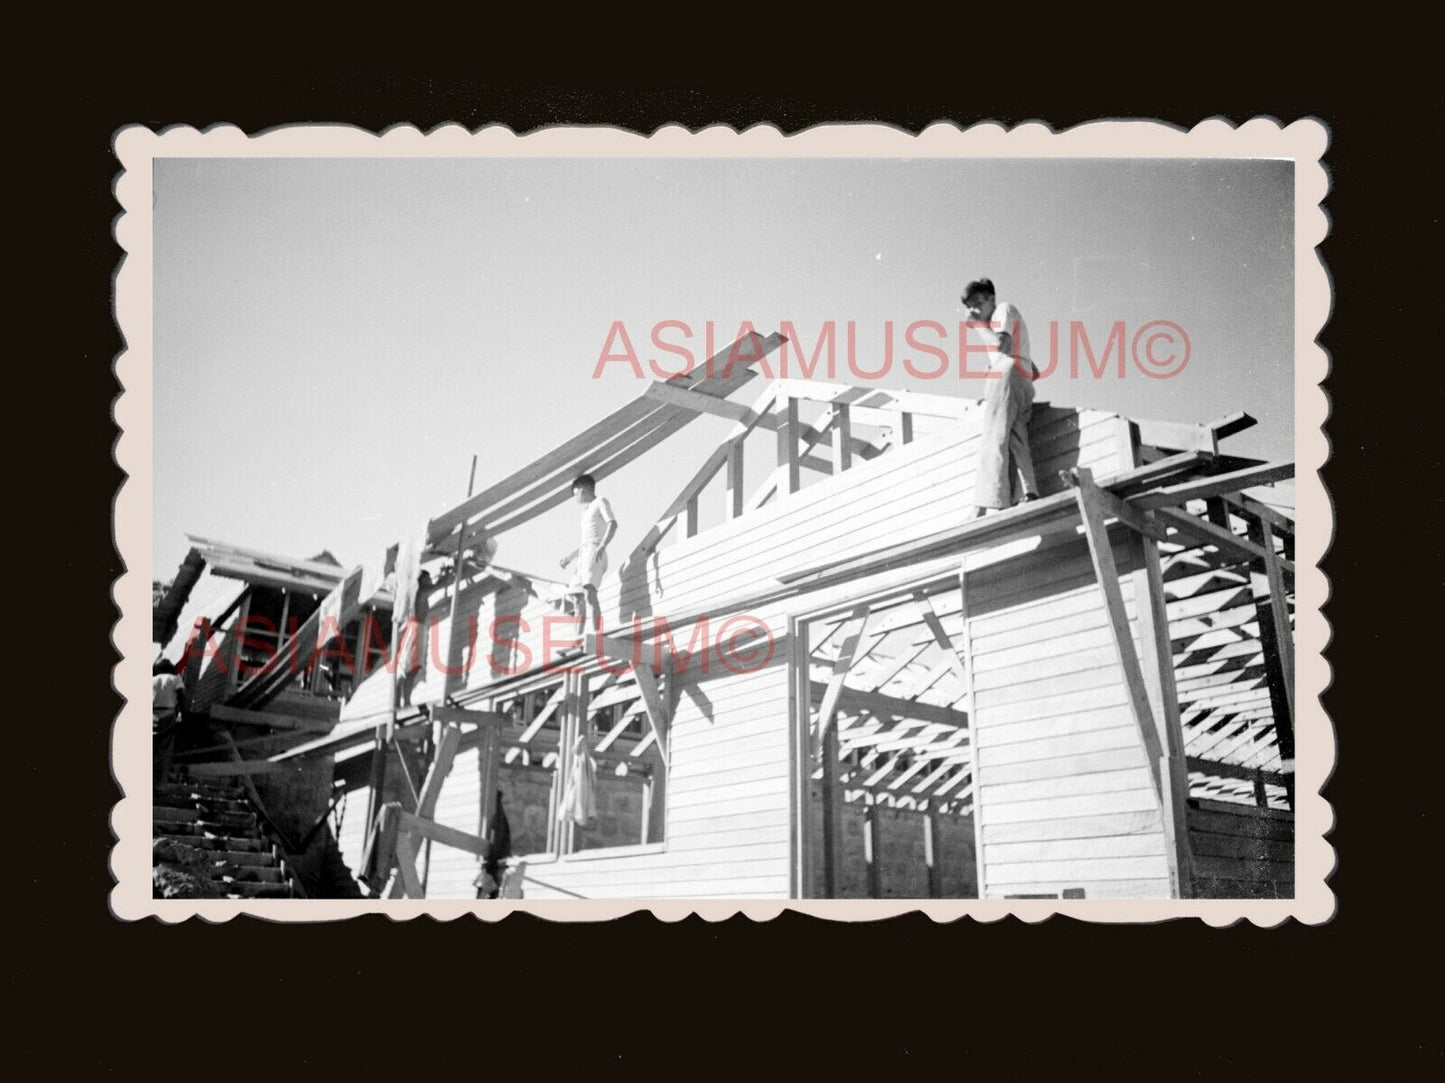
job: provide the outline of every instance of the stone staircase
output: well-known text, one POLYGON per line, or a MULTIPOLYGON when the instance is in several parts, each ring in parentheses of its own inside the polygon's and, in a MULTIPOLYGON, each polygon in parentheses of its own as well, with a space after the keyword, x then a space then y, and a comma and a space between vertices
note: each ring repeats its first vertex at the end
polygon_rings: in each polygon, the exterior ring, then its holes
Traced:
POLYGON ((182 767, 153 789, 153 880, 155 897, 264 898, 305 898, 305 893, 284 860, 280 848, 269 840, 243 787, 216 779, 190 777, 182 767))

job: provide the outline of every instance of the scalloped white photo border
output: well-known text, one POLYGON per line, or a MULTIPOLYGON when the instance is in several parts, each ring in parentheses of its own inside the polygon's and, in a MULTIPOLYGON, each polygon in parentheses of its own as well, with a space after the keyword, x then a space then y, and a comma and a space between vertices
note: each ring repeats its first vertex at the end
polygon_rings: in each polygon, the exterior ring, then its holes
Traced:
POLYGON ((112 733, 112 768, 122 795, 112 809, 111 910, 120 919, 224 921, 243 913, 281 921, 337 920, 374 911, 404 920, 423 914, 446 920, 471 915, 494 921, 520 910, 554 921, 599 921, 646 909, 664 922, 696 914, 712 922, 739 914, 762 921, 789 910, 845 921, 866 921, 920 910, 939 922, 968 917, 988 923, 1012 914, 1031 923, 1059 914, 1090 921, 1149 922, 1195 916, 1216 927, 1244 920, 1271 927, 1293 918, 1311 925, 1330 920, 1337 904, 1328 883, 1336 858, 1326 836, 1333 826, 1333 810, 1321 793, 1336 763, 1336 736, 1319 700, 1331 677, 1322 653, 1331 636, 1321 610, 1330 588, 1318 566, 1334 532, 1331 504, 1318 473, 1330 454, 1323 428, 1330 406, 1322 387, 1330 359, 1317 341, 1331 310, 1331 282, 1317 249, 1330 228, 1323 206, 1330 180, 1322 161, 1330 136, 1321 120, 1253 118, 1237 126, 1223 119, 1207 119, 1188 131, 1153 120, 1094 121, 1056 133, 1043 124, 932 124, 917 135, 883 124, 828 124, 787 136, 765 124, 741 131, 720 124, 695 132, 670 124, 647 136, 611 127, 555 127, 520 136, 500 124, 472 131, 455 124, 425 132, 399 125, 378 134, 346 125, 296 125, 250 136, 233 126, 120 129, 113 145, 118 159, 116 240, 122 252, 114 287, 115 313, 125 344, 115 363, 122 390, 113 410, 120 433, 114 456, 126 475, 114 505, 114 529, 124 568, 112 591, 121 615, 113 634, 121 658, 112 678, 125 701, 112 733), (151 802, 147 696, 151 648, 148 642, 152 540, 153 315, 152 163, 165 157, 654 157, 1165 158, 1286 158, 1295 161, 1295 510, 1301 525, 1296 542, 1296 896, 1281 900, 715 900, 155 900, 151 888, 151 802))

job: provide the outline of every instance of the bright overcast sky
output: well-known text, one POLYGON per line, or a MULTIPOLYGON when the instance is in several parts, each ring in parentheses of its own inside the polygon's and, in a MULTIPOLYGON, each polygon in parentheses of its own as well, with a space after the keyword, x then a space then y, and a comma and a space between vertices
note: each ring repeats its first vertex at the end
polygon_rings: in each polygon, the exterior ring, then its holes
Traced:
MULTIPOLYGON (((911 321, 934 320, 954 329, 944 345, 955 356, 960 287, 985 274, 1028 320, 1036 363, 1048 364, 1049 322, 1083 321, 1097 352, 1118 320, 1132 333, 1151 320, 1171 320, 1189 335, 1189 365, 1173 379, 1068 377, 1068 355, 1039 389, 1040 400, 1114 410, 1137 417, 1198 421, 1245 409, 1261 424, 1225 443, 1225 451, 1275 460, 1293 460, 1293 172, 1291 162, 844 160, 362 160, 168 159, 155 163, 155 577, 171 578, 193 533, 301 558, 329 548, 346 565, 362 561, 464 497, 471 455, 479 455, 478 488, 503 477, 643 392, 645 385, 618 363, 591 379, 613 322, 622 320, 643 358, 675 364, 647 342, 652 326, 667 319, 689 323, 696 355, 709 319, 722 346, 746 320, 765 334, 789 320, 809 347, 828 320, 856 325, 859 365, 881 364, 887 320, 895 323, 895 365, 879 385, 978 398, 979 386, 956 376, 921 381, 905 373, 903 331, 911 321)), ((704 417, 604 486, 622 520, 614 568, 727 431, 728 422, 704 417)), ((555 559, 575 545, 575 513, 566 509, 503 538, 498 562, 555 577, 555 559)), ((761 377, 733 397, 749 403, 765 385, 761 377)), ((838 380, 856 383, 840 353, 838 380)))

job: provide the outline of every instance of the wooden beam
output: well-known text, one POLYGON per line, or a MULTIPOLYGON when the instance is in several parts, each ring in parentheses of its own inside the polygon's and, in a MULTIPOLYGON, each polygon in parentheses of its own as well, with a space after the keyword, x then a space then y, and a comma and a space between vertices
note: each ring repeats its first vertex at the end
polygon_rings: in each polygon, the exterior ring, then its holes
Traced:
POLYGON ((491 727, 500 729, 511 725, 511 720, 508 715, 493 711, 473 710, 449 704, 429 705, 428 712, 432 720, 447 725, 491 727))
POLYGON ((931 805, 922 819, 922 826, 924 846, 924 858, 927 872, 928 898, 941 898, 943 894, 942 875, 939 859, 939 820, 937 811, 931 805))
POLYGON ((852 433, 850 408, 846 403, 835 407, 836 415, 832 424, 835 432, 832 444, 832 469, 835 474, 848 470, 852 465, 852 433))
MULTIPOLYGON (((888 716, 894 716, 922 722, 936 723, 953 728, 968 728, 968 712, 949 707, 889 696, 840 685, 833 699, 834 714, 842 707, 888 716)), ((834 684, 814 681, 812 685, 812 698, 815 703, 828 704, 827 694, 834 684)), ((825 717, 820 710, 820 721, 825 717)))
POLYGON ((770 430, 776 427, 776 422, 765 413, 760 413, 750 407, 698 391, 683 389, 667 383, 653 383, 647 388, 646 396, 660 402, 690 410, 696 413, 704 413, 745 424, 750 427, 759 425, 770 430))
POLYGON ((456 724, 448 723, 443 726, 441 739, 433 762, 418 794, 417 815, 425 819, 433 818, 437 801, 449 773, 462 736, 460 728, 456 724))
POLYGON ((832 677, 822 691, 821 705, 816 723, 818 735, 826 734, 832 723, 844 690, 844 682, 852 666, 856 652, 866 626, 870 611, 869 604, 858 605, 853 611, 851 621, 857 626, 844 642, 839 655, 834 664, 832 677))
POLYGON ((881 871, 879 867, 878 845, 879 841, 878 812, 876 800, 870 795, 864 800, 864 827, 863 836, 868 894, 870 898, 882 898, 881 871))
POLYGON ((670 762, 670 716, 658 686, 656 671, 645 662, 640 662, 634 669, 638 689, 644 702, 646 716, 654 733, 657 746, 665 763, 670 762))
MULTIPOLYGON (((684 512, 690 501, 702 491, 732 453, 735 444, 740 449, 743 441, 756 425, 740 421, 729 433, 722 444, 712 453, 635 548, 629 558, 629 564, 645 559, 672 528, 680 514, 684 512)), ((750 413, 761 418, 776 398, 775 388, 771 385, 752 405, 750 413)))
POLYGON ((550 718, 564 703, 567 690, 565 680, 554 691, 542 709, 526 727, 516 743, 523 745, 527 744, 543 727, 550 718))
POLYGON ((1186 760, 1188 770, 1218 777, 1238 779, 1252 782, 1256 780, 1287 788, 1292 785, 1292 780, 1288 774, 1236 764, 1225 763, 1189 755, 1186 760))
MULTIPOLYGON (((1287 592, 1281 570, 1282 559, 1274 554, 1270 524, 1256 519, 1248 525, 1254 542, 1264 555, 1252 563, 1250 569, 1251 589, 1256 608, 1267 685, 1282 764, 1292 774, 1295 754, 1294 720, 1294 669, 1293 630, 1289 620, 1287 592)), ((1290 806, 1295 806, 1292 786, 1289 793, 1290 806)))
POLYGON ((744 444, 742 438, 731 440, 726 446, 726 489, 725 520, 734 520, 744 513, 745 501, 744 444))
POLYGON ((1164 798, 1159 773, 1162 749, 1124 604, 1112 547, 1104 522, 1101 503, 1097 498, 1098 491, 1088 468, 1079 468, 1075 474, 1077 499, 1092 561, 1112 630, 1112 641, 1128 695, 1130 706, 1150 765, 1149 776, 1162 809, 1164 798))
POLYGON ((1194 896, 1193 862, 1187 823, 1188 780, 1183 760, 1183 735, 1161 564, 1155 540, 1143 536, 1133 542, 1140 559, 1140 569, 1133 573, 1135 608, 1141 639, 1142 671, 1161 746, 1161 758, 1158 762, 1163 820, 1166 836, 1166 857, 1175 896, 1188 899, 1194 896))
POLYGON ((278 712, 250 710, 214 703, 206 712, 211 720, 228 723, 264 726, 276 729, 329 733, 337 724, 335 719, 328 720, 295 716, 278 712))
POLYGON ((1269 484, 1294 477, 1294 463, 1261 465, 1168 486, 1155 492, 1148 492, 1129 497, 1129 502, 1137 508, 1146 509, 1181 505, 1191 499, 1202 499, 1238 492, 1242 489, 1269 484))
POLYGON ((473 835, 429 819, 423 819, 403 810, 398 811, 398 825, 399 833, 408 833, 483 857, 488 854, 488 845, 483 837, 473 835))
MULTIPOLYGON (((659 407, 656 400, 643 395, 557 447, 533 463, 431 520, 427 529, 427 545, 434 545, 467 521, 552 474, 569 470, 591 449, 640 422, 663 422, 675 408, 659 407)), ((774 349, 783 341, 780 335, 773 334, 766 337, 753 333, 738 340, 717 353, 703 365, 670 378, 666 384, 679 389, 694 390, 703 385, 714 386, 712 373, 738 366, 745 370, 774 349)))
POLYGON ((963 683, 965 690, 969 685, 967 668, 958 650, 944 629, 940 618, 929 595, 921 591, 915 593, 914 597, 918 609, 934 640, 943 650, 953 669, 963 683))
MULTIPOLYGON (((1234 557, 1243 560, 1264 559, 1265 555, 1263 548, 1246 538, 1175 508, 1159 507, 1153 513, 1165 524, 1173 527, 1182 534, 1206 545, 1213 545, 1234 557)), ((1279 568, 1292 576, 1294 572, 1294 564, 1279 557, 1279 568)))
POLYGON ((1213 454, 1218 453, 1218 439, 1216 433, 1206 426, 1196 424, 1136 419, 1132 422, 1137 428, 1139 441, 1144 444, 1169 451, 1201 451, 1213 454))
POLYGON ((404 830, 397 833, 395 851, 399 876, 396 887, 392 889, 391 897, 425 898, 425 892, 416 873, 417 848, 413 836, 404 830))
POLYGON ((801 487, 799 445, 799 408, 797 399, 780 393, 777 402, 777 410, 780 416, 777 432, 777 467, 785 478, 786 490, 788 494, 796 493, 801 487))
POLYGON ((1205 424, 1212 431, 1216 439, 1222 439, 1253 427, 1258 422, 1248 413, 1240 411, 1225 415, 1205 424))
POLYGON ((196 777, 227 777, 277 774, 287 770, 284 765, 266 760, 247 760, 235 762, 213 762, 189 764, 186 769, 189 774, 196 777))

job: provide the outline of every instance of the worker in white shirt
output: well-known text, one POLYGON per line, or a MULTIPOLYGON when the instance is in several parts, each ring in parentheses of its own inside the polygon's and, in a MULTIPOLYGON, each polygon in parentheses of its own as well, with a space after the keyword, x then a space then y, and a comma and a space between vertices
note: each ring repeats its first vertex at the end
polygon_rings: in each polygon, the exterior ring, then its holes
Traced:
POLYGON ((982 414, 972 519, 983 515, 988 510, 1006 509, 1014 504, 1016 491, 1025 502, 1039 498, 1028 434, 1038 373, 1031 360, 1027 326, 1015 305, 998 301, 992 280, 983 278, 967 284, 961 299, 970 316, 970 324, 992 348, 982 414))
POLYGON ((598 588, 608 565, 606 547, 616 533, 617 521, 609 502, 596 494, 596 483, 592 475, 583 473, 575 479, 571 488, 574 501, 581 508, 579 548, 558 562, 564 570, 575 561, 576 566, 565 589, 569 601, 568 612, 585 617, 590 605, 594 625, 600 633, 601 617, 598 588))
POLYGON ((153 759, 154 783, 159 784, 165 782, 169 773, 175 749, 176 738, 183 701, 183 685, 174 663, 167 659, 161 659, 153 665, 152 695, 153 703, 153 759))

